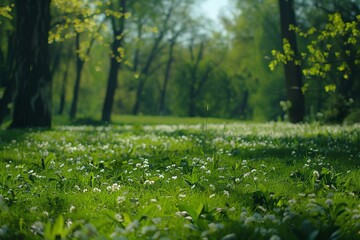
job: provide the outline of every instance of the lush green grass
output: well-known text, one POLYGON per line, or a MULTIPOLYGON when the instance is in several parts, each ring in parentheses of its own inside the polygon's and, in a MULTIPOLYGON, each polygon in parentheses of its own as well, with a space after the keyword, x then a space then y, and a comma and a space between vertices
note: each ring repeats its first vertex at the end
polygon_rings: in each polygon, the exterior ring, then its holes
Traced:
MULTIPOLYGON (((137 116, 131 115, 113 115, 112 118, 112 124, 122 125, 126 124, 131 125, 150 125, 165 124, 169 125, 182 124, 197 124, 218 123, 229 123, 234 122, 237 120, 228 119, 212 118, 190 117, 184 117, 162 116, 153 116, 141 115, 137 116)), ((73 121, 69 121, 69 118, 65 116, 54 116, 54 124, 57 125, 71 124, 76 125, 90 125, 88 124, 96 125, 100 125, 104 124, 100 121, 100 116, 94 117, 96 118, 90 117, 81 117, 73 121)))
POLYGON ((359 200, 360 186, 360 126, 342 126, 294 125, 282 123, 255 124, 207 119, 152 118, 148 117, 137 118, 125 117, 114 121, 123 124, 88 126, 55 126, 53 130, 31 131, 0 130, 0 239, 54 239, 58 237, 76 239, 201 239, 304 239, 360 239, 360 204, 359 200))

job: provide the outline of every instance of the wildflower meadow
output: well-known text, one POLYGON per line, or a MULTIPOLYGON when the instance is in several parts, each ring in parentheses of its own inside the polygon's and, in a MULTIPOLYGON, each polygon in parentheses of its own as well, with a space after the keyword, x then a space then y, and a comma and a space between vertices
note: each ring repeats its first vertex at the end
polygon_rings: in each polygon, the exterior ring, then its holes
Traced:
POLYGON ((324 126, 313 124, 268 123, 264 124, 227 122, 223 123, 171 124, 121 124, 92 126, 80 125, 55 126, 52 130, 0 130, 0 239, 227 239, 360 239, 360 168, 360 125, 342 126, 324 126))

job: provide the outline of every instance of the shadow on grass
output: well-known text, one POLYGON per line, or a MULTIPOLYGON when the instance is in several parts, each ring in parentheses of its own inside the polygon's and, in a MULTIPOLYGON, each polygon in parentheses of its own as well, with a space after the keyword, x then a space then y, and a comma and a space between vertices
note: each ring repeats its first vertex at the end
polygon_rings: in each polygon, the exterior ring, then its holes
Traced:
POLYGON ((13 141, 21 142, 21 141, 25 139, 26 135, 32 130, 23 130, 13 129, 11 130, 7 129, 5 130, 1 129, 0 132, 0 147, 8 144, 13 141))
POLYGON ((288 165, 292 165, 296 161, 301 161, 318 159, 322 159, 329 163, 344 167, 360 167, 360 135, 355 135, 351 137, 344 135, 334 137, 329 135, 319 135, 308 137, 297 137, 246 136, 235 139, 235 147, 231 147, 229 144, 230 141, 234 141, 234 139, 227 139, 219 144, 213 144, 211 140, 216 138, 217 136, 211 133, 196 133, 185 130, 180 130, 166 135, 178 137, 191 135, 194 139, 195 137, 203 143, 198 145, 202 152, 206 153, 206 155, 211 155, 221 148, 228 154, 239 160, 259 160, 276 159, 283 160, 288 165))
MULTIPOLYGON (((160 165, 173 161, 178 162, 184 157, 188 155, 202 157, 200 155, 211 156, 221 149, 228 155, 235 160, 266 160, 277 159, 284 162, 284 164, 291 165, 298 161, 305 161, 309 159, 323 158, 327 162, 331 162, 332 165, 346 167, 360 167, 360 136, 356 134, 349 136, 343 134, 338 136, 324 135, 320 134, 315 136, 307 137, 278 137, 249 135, 251 136, 224 137, 222 142, 214 143, 213 139, 217 138, 217 135, 211 132, 197 131, 181 129, 171 132, 159 132, 156 134, 179 138, 185 136, 189 137, 194 144, 186 150, 174 150, 170 151, 165 149, 149 153, 160 165), (236 141, 234 145, 228 144, 232 141, 236 141)), ((36 130, 0 130, 0 150, 9 144, 14 140, 20 144, 24 142, 28 134, 34 132, 45 131, 38 129, 36 130)), ((76 121, 76 125, 108 126, 102 122, 91 119, 80 119, 76 121)), ((140 135, 144 134, 140 126, 138 130, 135 124, 132 129, 124 130, 117 129, 116 132, 128 132, 131 134, 140 135)), ((84 135, 91 135, 98 134, 92 128, 84 135)), ((149 152, 139 153, 147 155, 149 152)))

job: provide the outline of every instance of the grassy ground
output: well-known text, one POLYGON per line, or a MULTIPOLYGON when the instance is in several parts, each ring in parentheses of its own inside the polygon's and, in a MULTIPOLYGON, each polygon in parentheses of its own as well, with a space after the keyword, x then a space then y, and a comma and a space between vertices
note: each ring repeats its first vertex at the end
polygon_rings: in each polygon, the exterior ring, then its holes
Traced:
MULTIPOLYGON (((169 125, 184 124, 195 124, 218 123, 227 123, 236 122, 236 120, 229 119, 211 118, 191 117, 193 118, 187 117, 159 116, 150 116, 144 115, 140 116, 130 115, 113 115, 112 118, 112 123, 116 125, 152 125, 165 124, 169 125)), ((70 125, 68 124, 77 125, 90 125, 88 124, 97 125, 102 125, 103 123, 99 120, 100 118, 99 116, 94 118, 85 117, 81 117, 78 119, 73 121, 69 121, 68 117, 60 116, 55 116, 54 121, 55 125, 70 125)))
POLYGON ((57 239, 61 238, 84 239, 274 239, 360 239, 360 167, 360 126, 342 126, 294 125, 282 123, 254 124, 212 119, 182 119, 178 118, 124 117, 114 121, 122 124, 87 126, 81 125, 81 121, 74 125, 57 125, 51 130, 14 131, 0 130, 0 239, 57 239))

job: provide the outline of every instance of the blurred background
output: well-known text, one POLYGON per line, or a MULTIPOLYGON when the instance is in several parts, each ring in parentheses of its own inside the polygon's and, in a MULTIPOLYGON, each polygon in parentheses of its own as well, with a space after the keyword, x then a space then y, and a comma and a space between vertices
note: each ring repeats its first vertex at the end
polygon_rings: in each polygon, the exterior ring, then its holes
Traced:
MULTIPOLYGON (((144 115, 230 118, 255 121, 292 120, 290 110, 295 105, 287 89, 295 88, 304 96, 297 103, 304 111, 299 118, 292 121, 318 121, 335 123, 360 121, 359 40, 360 0, 293 0, 289 9, 294 12, 295 21, 286 21, 280 10, 283 1, 273 0, 127 0, 52 0, 50 7, 51 14, 48 39, 49 49, 49 69, 52 80, 51 97, 47 101, 51 102, 52 115, 71 118, 92 118, 110 121, 111 115, 144 115), (290 86, 283 67, 293 61, 301 74, 301 82, 290 86), (287 49, 281 24, 285 22, 295 36, 296 44, 291 43, 292 50, 287 49)), ((3 0, 0 4, 0 73, 1 121, 11 119, 13 108, 12 101, 16 87, 12 87, 17 70, 16 46, 18 13, 16 3, 10 0, 3 0), (10 98, 6 94, 6 89, 13 89, 10 98)))

